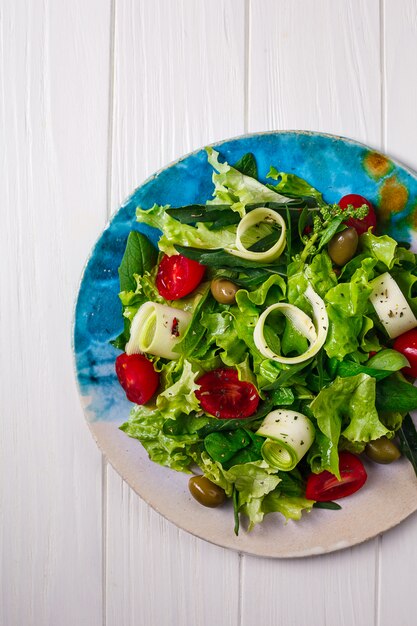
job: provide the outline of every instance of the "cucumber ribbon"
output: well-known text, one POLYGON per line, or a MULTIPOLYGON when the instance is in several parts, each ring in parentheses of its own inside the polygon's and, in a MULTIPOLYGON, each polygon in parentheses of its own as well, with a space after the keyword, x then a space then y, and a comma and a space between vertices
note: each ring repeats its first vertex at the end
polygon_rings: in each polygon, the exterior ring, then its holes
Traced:
POLYGON ((325 305, 323 300, 312 288, 309 283, 306 289, 304 295, 311 305, 312 311, 312 319, 297 306, 287 303, 277 303, 269 306, 261 315, 254 329, 254 341, 257 348, 264 357, 271 359, 284 364, 298 364, 307 360, 316 354, 324 344, 327 336, 329 322, 325 305), (292 357, 286 357, 276 353, 267 345, 264 334, 264 328, 266 320, 270 313, 279 310, 293 325, 296 330, 307 339, 310 344, 308 348, 303 354, 292 357))
POLYGON ((286 245, 286 225, 284 219, 277 212, 265 207, 258 207, 245 215, 239 222, 236 233, 235 248, 226 248, 226 251, 231 254, 249 260, 260 261, 267 263, 272 262, 279 258, 284 250, 286 245), (265 251, 261 252, 250 251, 243 244, 242 239, 249 229, 262 223, 263 222, 270 224, 275 222, 281 228, 281 232, 277 242, 272 247, 265 251))
POLYGON ((270 465, 284 471, 290 471, 296 466, 312 445, 315 437, 315 429, 311 421, 303 414, 295 411, 284 409, 278 409, 269 413, 258 430, 256 434, 267 438, 262 446, 261 452, 264 459, 270 465))
POLYGON ((148 301, 141 306, 132 320, 130 338, 125 348, 126 354, 146 353, 172 360, 179 358, 179 354, 172 350, 175 346, 182 338, 191 320, 191 313, 172 307, 158 303, 148 301))

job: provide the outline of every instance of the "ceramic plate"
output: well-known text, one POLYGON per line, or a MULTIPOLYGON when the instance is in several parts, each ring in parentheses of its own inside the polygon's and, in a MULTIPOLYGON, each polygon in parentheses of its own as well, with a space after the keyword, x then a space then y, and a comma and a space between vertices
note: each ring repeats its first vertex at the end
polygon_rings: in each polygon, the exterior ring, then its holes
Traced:
MULTIPOLYGON (((87 420, 97 443, 115 469, 140 496, 159 513, 182 529, 215 544, 254 555, 272 557, 297 557, 329 552, 357 544, 393 527, 417 509, 416 479, 410 464, 404 458, 391 466, 371 466, 365 487, 352 497, 342 501, 343 509, 335 511, 315 509, 299 522, 285 522, 279 514, 270 514, 250 534, 242 528, 237 538, 233 531, 233 513, 230 505, 217 509, 205 509, 188 494, 188 476, 151 463, 139 442, 126 436, 118 427, 128 418, 130 406, 114 374, 114 362, 118 353, 108 342, 121 331, 122 322, 118 291, 118 269, 129 231, 140 227, 135 221, 135 206, 149 208, 155 203, 176 206, 204 202, 212 196, 211 168, 207 163, 205 150, 199 150, 175 162, 153 176, 137 189, 117 212, 100 237, 90 256, 83 275, 76 305, 74 329, 74 347, 77 378, 87 420)), ((214 146, 229 163, 234 164, 246 151, 256 155, 260 177, 264 181, 271 164, 279 170, 296 173, 321 191, 328 202, 335 202, 347 193, 359 193, 376 204, 384 229, 400 241, 409 241, 417 250, 415 228, 417 224, 417 176, 405 167, 365 146, 344 138, 307 132, 274 132, 246 136, 222 142, 214 146)), ((155 242, 158 235, 143 226, 142 230, 155 242)))

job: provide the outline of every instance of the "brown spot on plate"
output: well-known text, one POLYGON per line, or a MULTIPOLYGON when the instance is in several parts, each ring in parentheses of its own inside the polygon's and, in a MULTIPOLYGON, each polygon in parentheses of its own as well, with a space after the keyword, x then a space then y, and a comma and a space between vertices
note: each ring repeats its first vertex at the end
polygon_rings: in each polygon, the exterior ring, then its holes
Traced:
POLYGON ((384 177, 392 170, 393 166, 392 162, 384 155, 374 151, 368 151, 365 155, 363 160, 363 164, 365 169, 369 176, 375 179, 379 179, 384 177))
POLYGON ((384 221, 388 220, 392 213, 398 213, 405 209, 408 199, 409 193, 407 188, 404 184, 400 182, 396 176, 391 176, 383 182, 380 188, 379 193, 380 200, 378 210, 379 215, 384 221))

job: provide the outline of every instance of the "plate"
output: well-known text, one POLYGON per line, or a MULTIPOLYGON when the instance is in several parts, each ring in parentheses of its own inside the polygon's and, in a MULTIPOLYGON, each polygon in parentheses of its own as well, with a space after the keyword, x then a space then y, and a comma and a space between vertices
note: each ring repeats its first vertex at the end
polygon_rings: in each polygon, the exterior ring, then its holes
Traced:
MULTIPOLYGON (((201 149, 180 159, 158 172, 137 188, 116 213, 99 238, 85 267, 79 290, 75 311, 73 344, 78 385, 89 426, 99 446, 113 467, 138 495, 159 513, 182 529, 214 544, 253 555, 269 557, 298 557, 329 552, 352 546, 376 536, 396 525, 417 509, 416 478, 408 461, 403 459, 390 466, 371 466, 365 487, 352 497, 342 501, 342 510, 336 511, 315 509, 298 521, 285 523, 280 514, 270 514, 249 533, 242 528, 237 538, 233 531, 233 513, 230 503, 218 509, 207 509, 198 504, 188 492, 188 475, 158 466, 150 461, 140 443, 124 434, 118 427, 127 419, 131 407, 115 377, 114 362, 118 353, 108 342, 121 331, 122 323, 117 271, 130 229, 141 230, 156 243, 157 233, 135 222, 135 207, 149 208, 155 203, 176 206, 204 202, 212 196, 211 168, 207 162, 205 150, 201 149)), ((260 177, 264 181, 271 165, 282 171, 296 173, 321 191, 328 202, 335 202, 347 193, 359 193, 376 204, 384 230, 400 241, 407 241, 417 250, 417 177, 412 171, 373 149, 346 138, 309 132, 291 131, 248 135, 220 142, 213 146, 232 165, 245 153, 251 152, 256 156, 260 177)))

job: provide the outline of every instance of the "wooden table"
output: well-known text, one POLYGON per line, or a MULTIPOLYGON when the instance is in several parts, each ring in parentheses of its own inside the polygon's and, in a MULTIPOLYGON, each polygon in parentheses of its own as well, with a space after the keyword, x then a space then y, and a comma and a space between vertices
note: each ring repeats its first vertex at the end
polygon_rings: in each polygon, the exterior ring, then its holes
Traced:
POLYGON ((277 129, 311 129, 352 137, 417 168, 417 0, 105 0, 4 0, 0 9, 0 124, 1 268, 0 273, 1 321, 0 552, 2 560, 0 616, 1 626, 122 626, 133 625, 156 626, 299 626, 412 626, 415 622, 415 564, 417 557, 417 519, 415 515, 393 530, 362 545, 333 554, 296 560, 273 560, 246 556, 211 545, 178 530, 141 501, 103 459, 86 425, 76 390, 71 349, 72 309, 84 261, 107 220, 131 190, 155 170, 183 154, 213 141, 253 131, 277 129))

